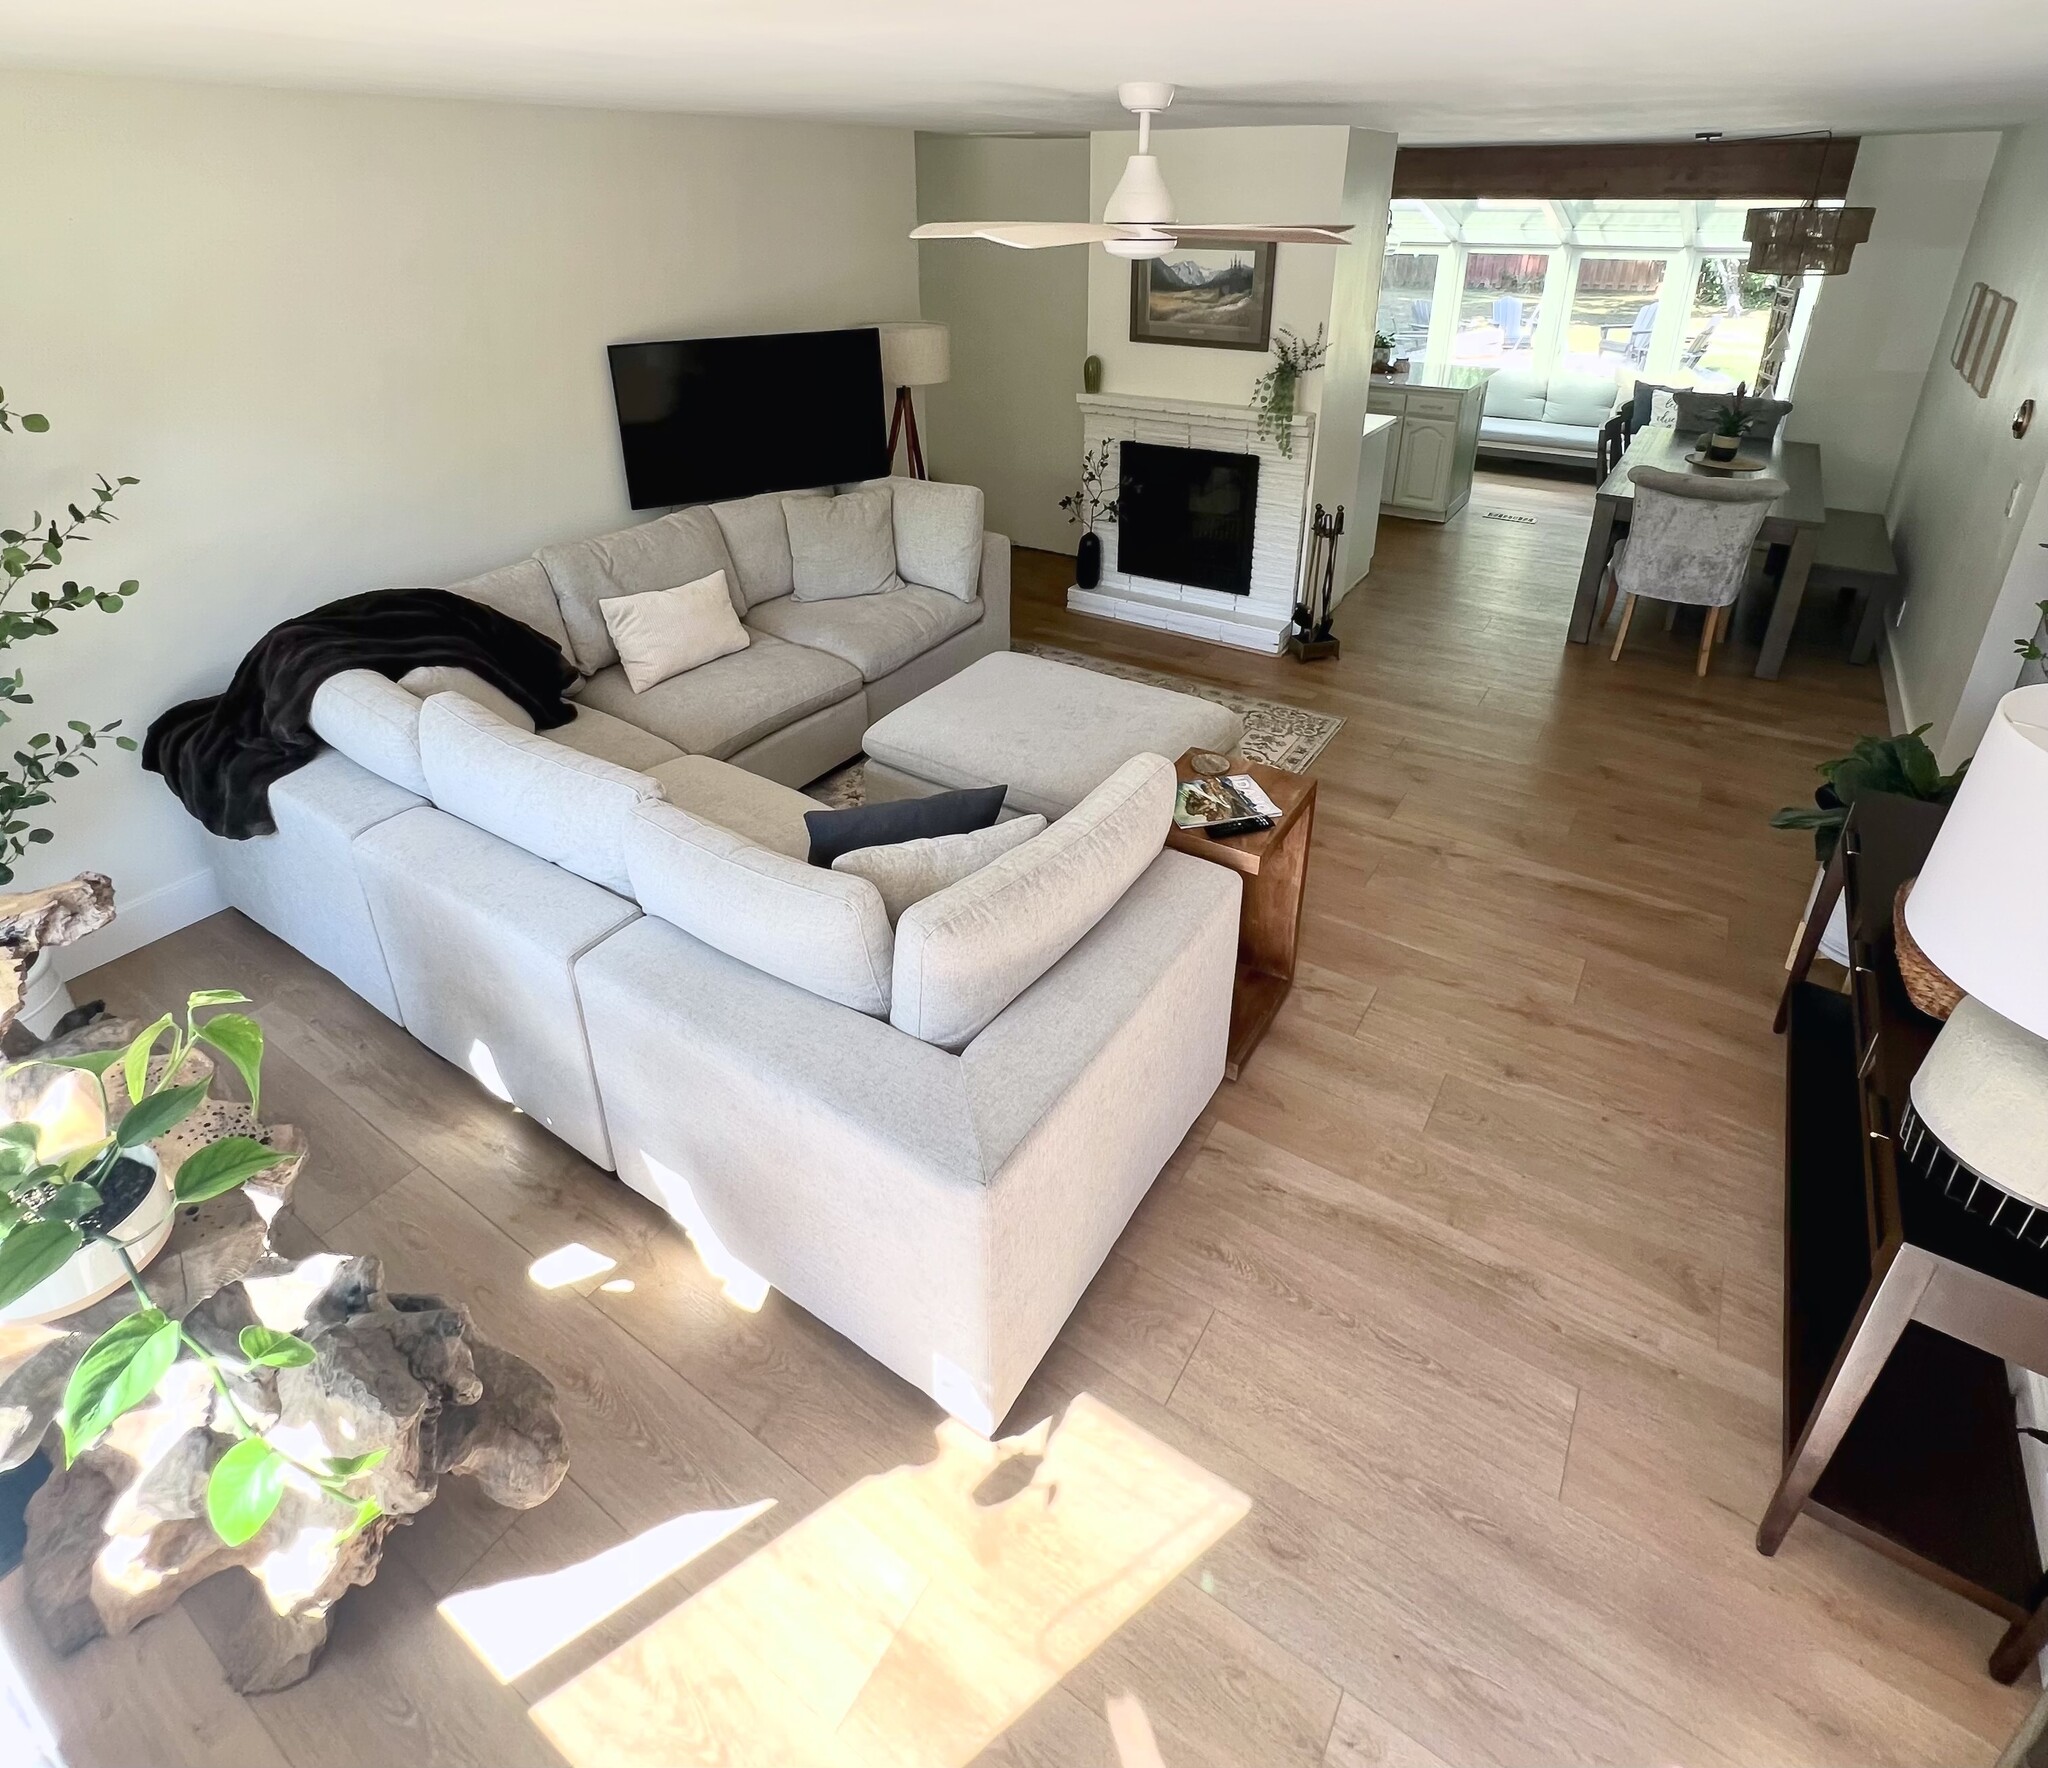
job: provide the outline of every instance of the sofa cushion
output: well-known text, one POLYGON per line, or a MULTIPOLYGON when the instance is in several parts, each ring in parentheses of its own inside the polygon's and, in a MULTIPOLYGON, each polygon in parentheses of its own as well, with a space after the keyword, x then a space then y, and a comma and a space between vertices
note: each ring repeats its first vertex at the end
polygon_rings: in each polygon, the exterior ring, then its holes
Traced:
POLYGON ((860 693, 863 684, 859 670, 838 658, 758 632, 747 649, 715 660, 636 695, 621 668, 614 666, 595 673, 583 689, 580 703, 614 714, 657 734, 686 751, 728 758, 762 738, 818 710, 860 693))
POLYGON ((649 774, 660 765, 677 759, 684 752, 676 745, 650 731, 592 707, 580 705, 571 723, 549 730, 548 738, 566 747, 633 771, 649 774))
POLYGON ((1043 816, 1034 814, 976 830, 859 848, 839 855, 831 863, 831 869, 869 879, 880 891, 892 927, 912 904, 973 874, 1015 847, 1043 832, 1048 824, 1043 816))
POLYGON ((1487 417, 1482 418, 1479 434, 1479 446, 1521 446, 1582 452, 1590 456, 1597 452, 1599 428, 1542 421, 1487 417))
POLYGON ((536 729, 530 714, 508 695, 470 670, 457 666, 420 666, 398 678, 398 685, 422 701, 439 692, 461 693, 511 723, 529 731, 536 729))
POLYGON ((638 693, 704 664, 747 647, 751 636, 736 612, 725 572, 720 569, 701 579, 672 588, 604 599, 599 606, 630 686, 638 693))
POLYGON ((707 506, 718 523, 737 572, 735 581, 745 608, 791 594, 793 587, 792 561, 783 505, 784 498, 831 496, 830 487, 813 490, 783 493, 770 492, 707 506))
POLYGON ((1004 787, 992 785, 905 799, 886 800, 845 809, 814 808, 805 814, 809 834, 808 863, 829 867, 840 855, 864 847, 985 829, 997 821, 1003 808, 1004 787))
POLYGON ((429 796, 442 810, 617 893, 630 893, 623 842, 625 819, 634 805, 660 794, 659 784, 647 776, 567 748, 543 736, 519 730, 459 694, 442 693, 425 702, 419 721, 420 754, 429 796))
MULTIPOLYGON (((606 598, 676 587, 724 570, 730 587, 735 575, 719 524, 708 509, 700 505, 600 537, 541 548, 537 556, 555 590, 576 665, 587 675, 617 663, 617 652, 598 606, 606 598)), ((745 612, 736 599, 734 612, 745 612)))
POLYGON ((451 592, 482 603, 519 621, 550 639, 573 661, 569 637, 550 577, 538 558, 528 558, 449 586, 451 592))
POLYGON ((749 628, 833 655, 858 669, 865 681, 875 681, 979 621, 984 611, 979 599, 964 600, 914 582, 900 588, 869 596, 810 602, 790 595, 752 608, 746 620, 749 628))
POLYGON ((383 780, 423 797, 430 795, 421 763, 418 730, 422 702, 405 688, 373 670, 355 669, 332 675, 315 691, 308 714, 313 731, 333 748, 383 780))
POLYGON ((1544 413, 1546 377, 1526 370, 1505 368, 1487 379, 1483 405, 1484 416, 1540 421, 1544 413))
POLYGON ((984 526, 984 497, 979 487, 908 478, 892 478, 889 482, 892 495, 896 570, 906 582, 930 587, 963 601, 975 599, 984 526))
POLYGON ((668 804, 653 802, 638 806, 625 827, 625 853, 633 890, 645 910, 731 957, 822 997, 878 1018, 888 1013, 892 935, 879 892, 868 880, 815 868, 668 804))
POLYGON ((681 755, 646 770, 661 786, 667 801, 692 815, 743 836, 760 845, 798 860, 807 860, 810 839, 805 817, 817 802, 794 789, 709 756, 681 755))
POLYGON ((785 498, 783 508, 792 558, 793 594, 802 601, 869 595, 902 587, 897 572, 891 493, 879 485, 829 498, 785 498))
POLYGON ((1612 414, 1618 400, 1618 381, 1613 375, 1556 373, 1549 378, 1540 417, 1544 422, 1600 428, 1612 414))
POLYGON ((889 1019, 902 1031, 947 1049, 960 1050, 1085 936, 1159 854, 1171 825, 1175 791, 1175 764, 1156 754, 1140 754, 1127 761, 1050 828, 971 875, 907 908, 897 925, 889 1019))

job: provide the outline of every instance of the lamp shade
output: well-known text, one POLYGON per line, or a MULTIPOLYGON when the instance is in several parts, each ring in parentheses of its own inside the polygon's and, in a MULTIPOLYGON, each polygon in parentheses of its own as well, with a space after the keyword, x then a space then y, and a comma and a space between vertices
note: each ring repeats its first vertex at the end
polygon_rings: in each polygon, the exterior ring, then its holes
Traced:
POLYGON ((949 329, 941 323, 921 322, 889 322, 879 326, 884 386, 891 388, 928 386, 946 382, 950 370, 949 329))
POLYGON ((2048 1037, 2048 683, 2013 690, 2002 698, 1904 908, 1905 919, 1914 939, 1935 965, 1972 998, 2038 1037, 2048 1037))

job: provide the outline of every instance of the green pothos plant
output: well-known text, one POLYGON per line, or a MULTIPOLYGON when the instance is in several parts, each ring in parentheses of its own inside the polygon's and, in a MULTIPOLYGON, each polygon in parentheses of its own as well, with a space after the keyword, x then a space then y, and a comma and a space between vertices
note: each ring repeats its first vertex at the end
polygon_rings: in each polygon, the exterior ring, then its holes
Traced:
MULTIPOLYGON (((122 490, 139 482, 128 475, 111 481, 101 475, 90 490, 90 506, 68 503, 63 520, 35 510, 24 525, 0 527, 0 650, 57 631, 57 616, 92 608, 117 613, 141 587, 129 579, 108 592, 71 579, 47 589, 33 580, 62 566, 66 549, 90 538, 92 526, 116 520, 111 504, 122 490)), ((50 804, 55 787, 79 774, 81 763, 97 765, 103 741, 132 752, 136 741, 117 732, 120 719, 98 726, 73 718, 61 732, 43 731, 24 740, 0 766, 0 886, 13 883, 16 865, 30 847, 48 843, 53 837, 31 814, 50 804)), ((14 721, 8 708, 34 704, 20 669, 0 675, 0 728, 14 721)), ((51 426, 43 413, 13 411, 0 389, 0 432, 45 434, 51 426)))
POLYGON ((1329 354, 1325 327, 1319 325, 1315 337, 1306 340, 1284 326, 1278 331, 1273 364, 1257 379, 1251 404, 1258 413, 1257 433, 1274 440, 1282 456, 1291 458, 1293 442, 1292 429, 1300 383, 1305 376, 1323 367, 1329 354))
MULTIPOLYGON (((98 1086, 106 1133, 87 1146, 44 1157, 39 1126, 23 1121, 0 1126, 0 1306, 11 1304, 57 1271, 92 1240, 114 1248, 139 1305, 90 1345, 70 1376, 58 1415, 67 1467, 121 1417, 149 1399, 182 1356, 196 1360, 211 1381, 234 1443, 211 1468, 205 1495, 209 1523, 225 1543, 239 1546, 258 1532, 279 1504, 292 1472, 352 1509, 343 1536, 357 1532, 381 1513, 376 1501, 350 1488, 383 1460, 384 1450, 310 1463, 277 1446, 240 1403, 228 1379, 231 1365, 152 1301, 127 1250, 99 1214, 119 1162, 182 1124, 209 1096, 211 1077, 179 1082, 190 1054, 202 1048, 226 1060, 244 1080, 253 1112, 259 1105, 264 1036, 252 1016, 224 1010, 247 1001, 231 989, 191 993, 181 1020, 165 1014, 121 1049, 32 1056, 7 1071, 37 1066, 84 1071, 98 1086), (108 1077, 117 1073, 126 1105, 116 1111, 108 1077)), ((232 1134, 208 1141, 183 1158, 172 1185, 176 1203, 193 1205, 231 1192, 290 1157, 252 1137, 232 1134)), ((239 1332, 241 1367, 278 1369, 304 1366, 315 1360, 316 1348, 296 1335, 256 1325, 239 1332)))
MULTIPOLYGON (((2032 632, 2014 641, 2016 654, 2025 662, 2036 663, 2048 662, 2048 650, 2043 647, 2032 632)), ((2042 626, 2048 626, 2048 600, 2044 600, 2036 605, 2042 617, 2042 626)))

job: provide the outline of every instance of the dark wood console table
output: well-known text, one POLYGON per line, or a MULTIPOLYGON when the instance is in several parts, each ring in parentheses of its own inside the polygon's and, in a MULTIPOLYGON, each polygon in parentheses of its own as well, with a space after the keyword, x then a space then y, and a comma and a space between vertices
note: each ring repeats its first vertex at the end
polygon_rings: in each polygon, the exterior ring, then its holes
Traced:
POLYGON ((1771 1555, 1804 1510, 2003 1617, 2010 1625, 1990 1658, 1990 1674, 2010 1684, 2048 1643, 2048 1591, 2024 1476, 2006 1361, 2048 1374, 2048 1255, 1967 1209, 1909 1161, 1896 1140, 1912 1077, 1940 1028, 1907 1000, 1895 957, 1890 911, 1898 885, 1918 872, 1944 816, 1941 807, 1878 794, 1858 798, 1788 982, 1781 1024, 1788 1033, 1784 1309, 1784 1471, 1756 1537, 1759 1551, 1771 1555), (1853 986, 1846 996, 1804 978, 1837 881, 1847 896, 1853 986))

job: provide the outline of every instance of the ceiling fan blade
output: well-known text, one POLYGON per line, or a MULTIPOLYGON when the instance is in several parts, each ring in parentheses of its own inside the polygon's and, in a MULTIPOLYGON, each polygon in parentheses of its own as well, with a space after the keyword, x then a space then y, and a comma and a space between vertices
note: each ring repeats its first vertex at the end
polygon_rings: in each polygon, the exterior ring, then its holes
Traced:
POLYGON ((1241 239, 1260 242, 1337 245, 1351 243, 1346 236, 1352 231, 1352 224, 1190 224, 1174 222, 1165 229, 1179 239, 1191 243, 1217 239, 1241 239))
POLYGON ((915 228, 910 236, 913 240, 977 238, 1021 249, 1030 249, 1095 243, 1128 238, 1165 238, 1170 236, 1155 229, 1127 225, 1080 222, 995 221, 930 223, 915 228))

